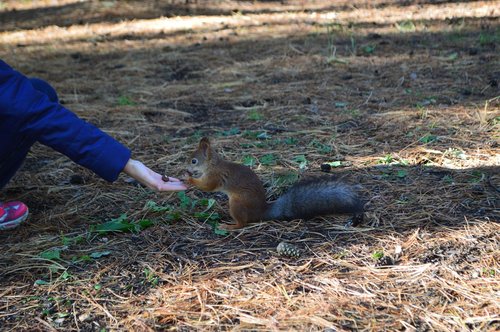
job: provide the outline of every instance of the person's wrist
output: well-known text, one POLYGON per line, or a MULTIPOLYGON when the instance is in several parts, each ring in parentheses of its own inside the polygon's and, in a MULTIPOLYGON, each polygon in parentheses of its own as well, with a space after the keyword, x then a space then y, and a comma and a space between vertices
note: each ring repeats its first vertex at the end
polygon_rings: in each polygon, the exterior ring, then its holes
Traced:
POLYGON ((130 176, 132 176, 132 175, 136 162, 137 161, 131 158, 127 161, 127 162, 123 170, 123 172, 130 176))

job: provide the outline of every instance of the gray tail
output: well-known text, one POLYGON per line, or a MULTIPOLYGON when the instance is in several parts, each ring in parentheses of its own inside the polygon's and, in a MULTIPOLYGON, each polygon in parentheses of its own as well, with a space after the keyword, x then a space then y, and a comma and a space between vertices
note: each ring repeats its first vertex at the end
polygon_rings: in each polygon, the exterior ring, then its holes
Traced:
POLYGON ((264 218, 266 220, 282 220, 305 219, 323 215, 350 213, 355 214, 362 213, 364 204, 353 187, 347 184, 331 178, 317 178, 299 182, 287 191, 286 193, 270 204, 264 218))

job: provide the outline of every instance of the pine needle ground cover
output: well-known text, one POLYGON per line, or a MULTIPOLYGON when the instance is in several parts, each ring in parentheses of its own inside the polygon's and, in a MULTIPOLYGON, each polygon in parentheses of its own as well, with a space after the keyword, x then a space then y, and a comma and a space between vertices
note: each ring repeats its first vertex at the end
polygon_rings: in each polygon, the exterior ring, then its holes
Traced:
POLYGON ((224 195, 189 190, 183 193, 153 193, 124 176, 110 185, 51 149, 36 144, 16 178, 0 193, 0 200, 21 199, 30 206, 31 217, 20 229, 0 234, 0 325, 2 330, 81 331, 135 330, 356 331, 406 330, 411 331, 497 331, 500 327, 500 209, 500 139, 500 10, 496 1, 95 1, 0 1, 0 58, 27 75, 45 79, 55 86, 65 106, 129 146, 135 157, 161 173, 182 177, 189 153, 201 136, 209 136, 225 158, 251 166, 264 182, 270 200, 302 177, 332 175, 359 186, 367 204, 363 224, 346 228, 347 216, 328 216, 305 221, 265 222, 228 234, 216 226, 230 220, 224 195))

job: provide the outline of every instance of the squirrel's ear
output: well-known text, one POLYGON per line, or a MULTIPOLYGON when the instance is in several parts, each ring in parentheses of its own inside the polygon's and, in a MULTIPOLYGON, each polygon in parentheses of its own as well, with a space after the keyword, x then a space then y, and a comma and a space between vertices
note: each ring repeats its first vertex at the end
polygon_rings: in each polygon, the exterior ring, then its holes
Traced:
POLYGON ((208 137, 205 137, 201 138, 201 139, 199 143, 199 146, 202 147, 204 145, 210 146, 210 142, 208 137))
POLYGON ((203 137, 200 141, 199 144, 199 148, 203 153, 206 156, 204 157, 209 157, 210 153, 210 142, 208 138, 207 137, 203 137))

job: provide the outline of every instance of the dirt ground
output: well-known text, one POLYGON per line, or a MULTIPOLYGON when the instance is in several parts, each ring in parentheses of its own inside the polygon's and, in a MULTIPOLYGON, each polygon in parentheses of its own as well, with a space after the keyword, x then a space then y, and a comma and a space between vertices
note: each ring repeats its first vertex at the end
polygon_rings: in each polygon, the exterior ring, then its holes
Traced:
POLYGON ((168 330, 305 331, 498 331, 500 327, 500 87, 500 7, 498 1, 321 1, 201 1, 0 1, 0 58, 26 75, 43 78, 53 84, 65 106, 130 147, 135 157, 159 172, 180 177, 199 137, 208 136, 227 159, 250 165, 263 181, 272 200, 299 178, 324 175, 321 164, 331 165, 330 174, 358 186, 367 204, 363 223, 356 227, 345 226, 349 216, 327 216, 305 221, 263 222, 229 234, 217 230, 217 224, 230 222, 225 195, 189 189, 185 194, 155 193, 122 176, 111 185, 42 144, 34 146, 23 167, 0 195, 0 200, 21 199, 30 206, 30 220, 18 229, 0 234, 0 329, 54 331, 168 330), (284 240, 300 250, 300 257, 280 256, 275 247, 284 240))

